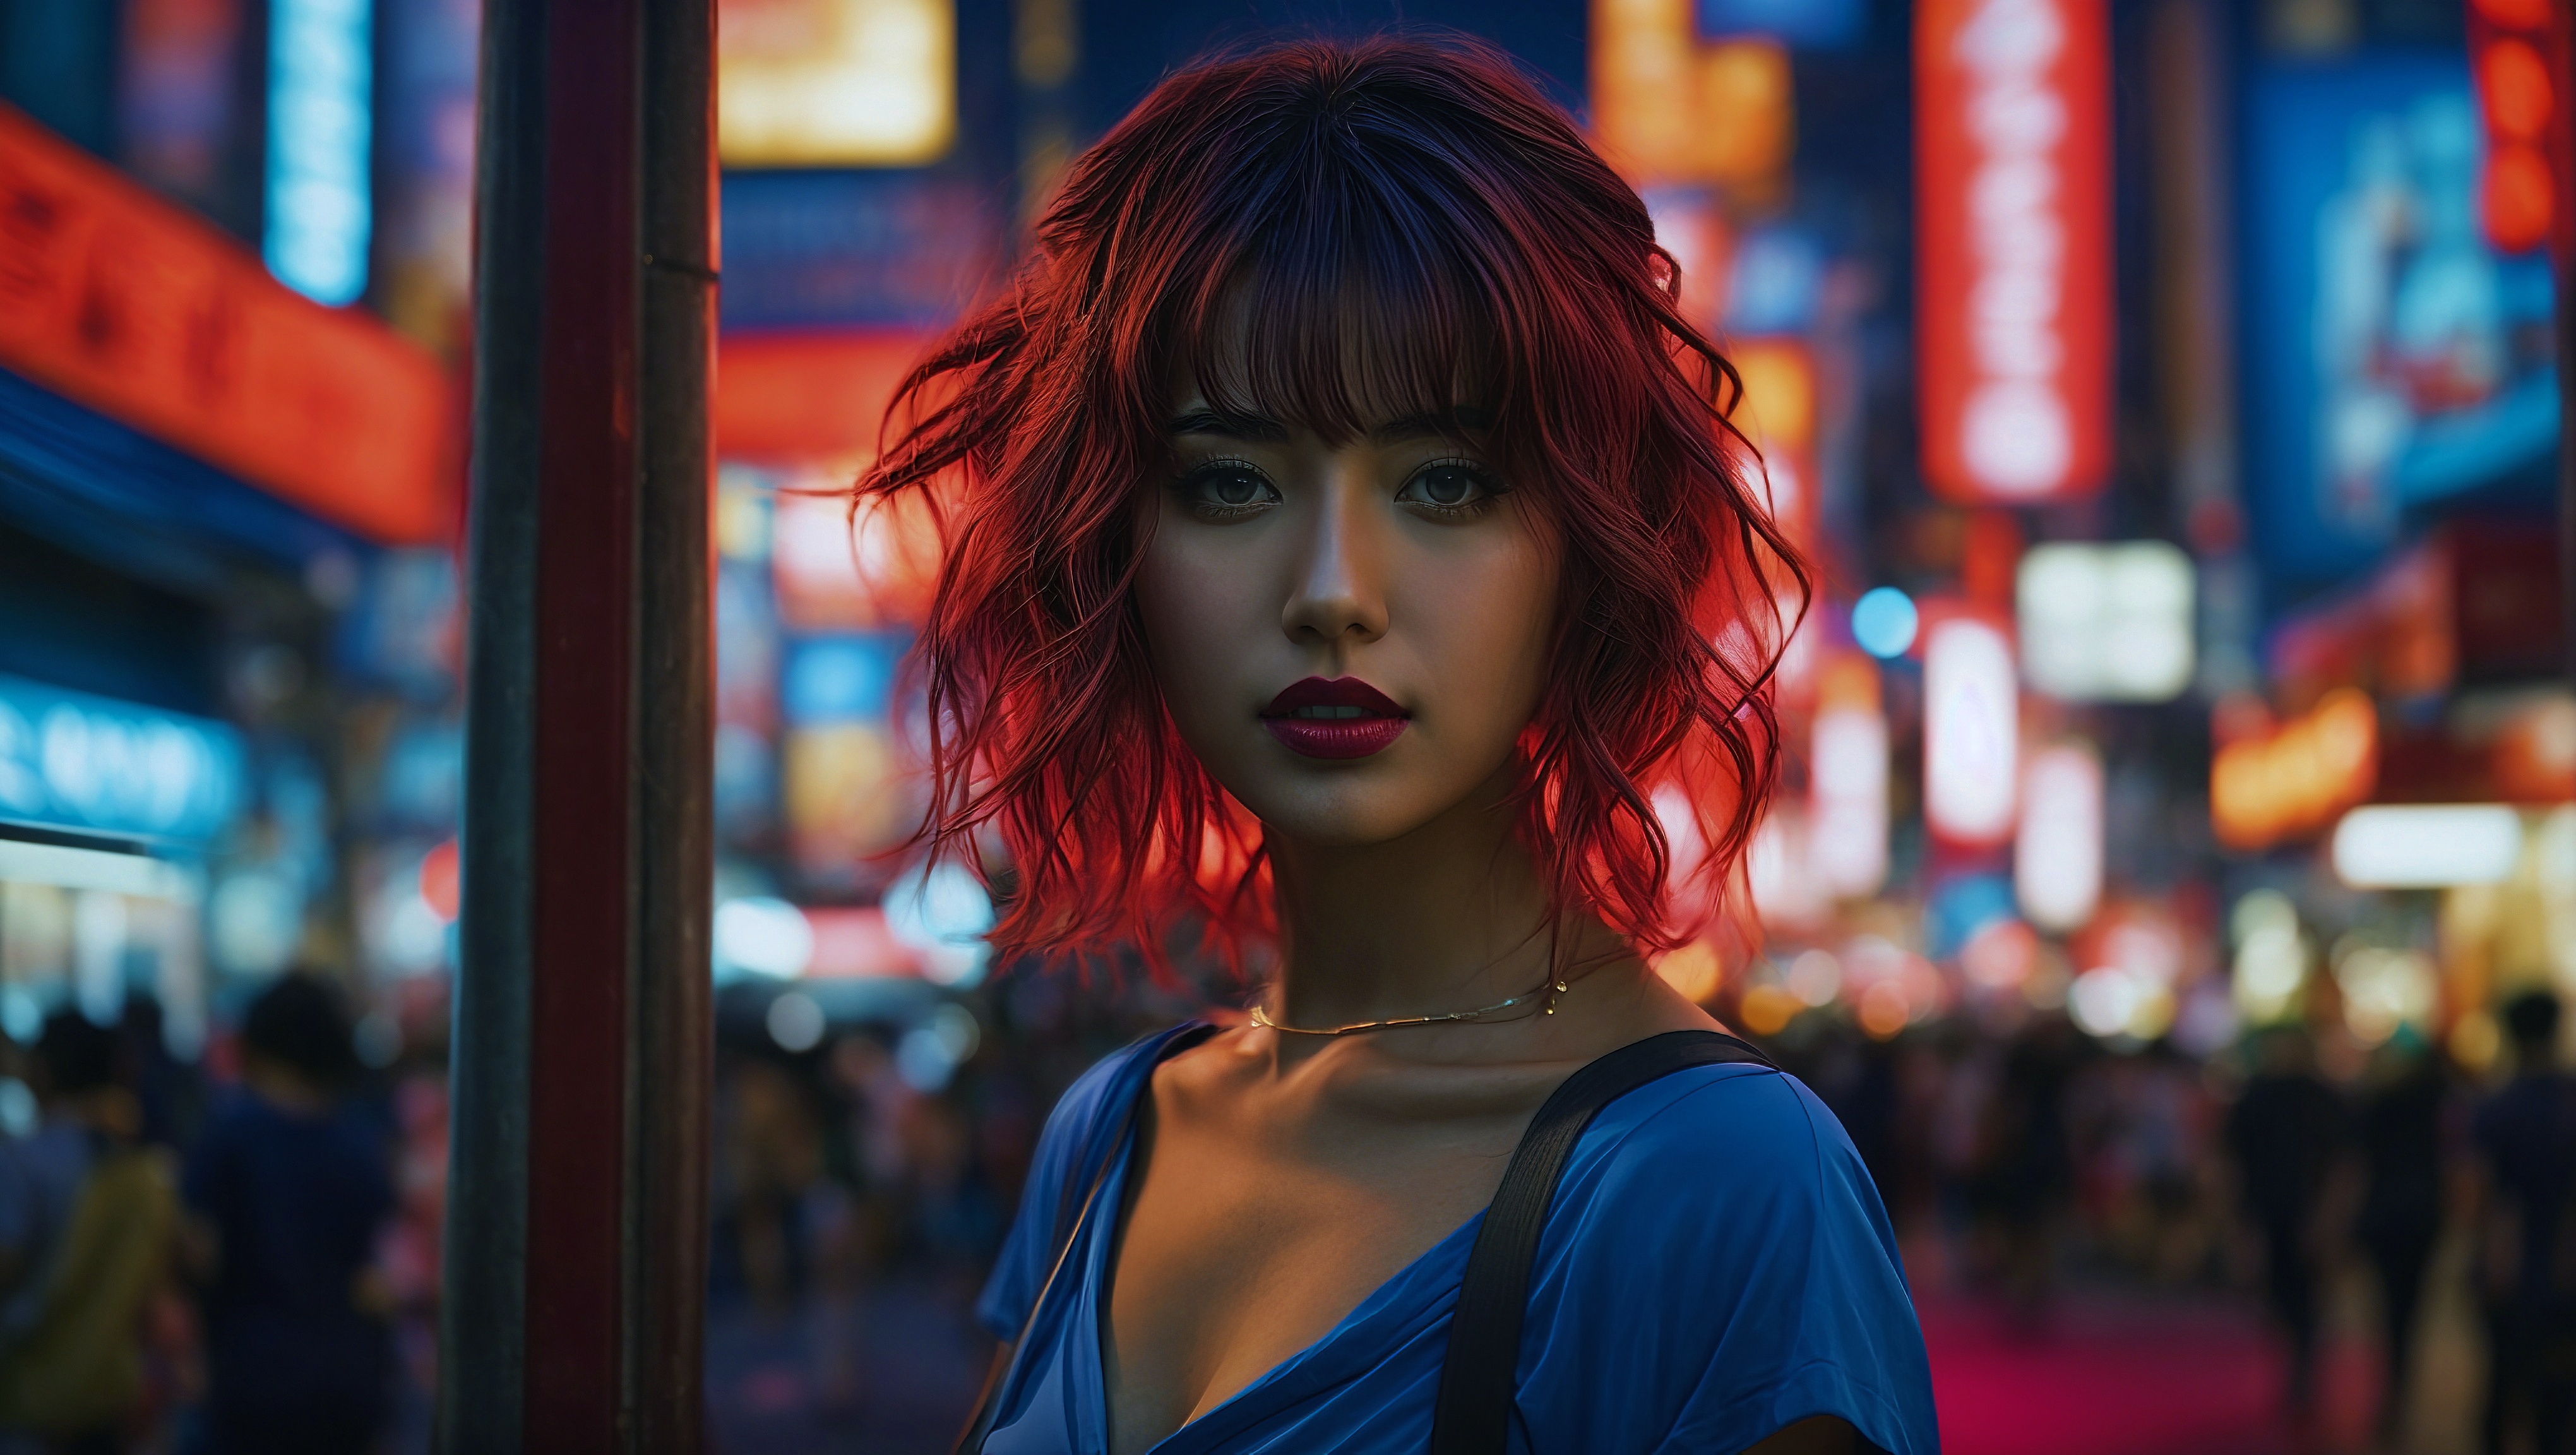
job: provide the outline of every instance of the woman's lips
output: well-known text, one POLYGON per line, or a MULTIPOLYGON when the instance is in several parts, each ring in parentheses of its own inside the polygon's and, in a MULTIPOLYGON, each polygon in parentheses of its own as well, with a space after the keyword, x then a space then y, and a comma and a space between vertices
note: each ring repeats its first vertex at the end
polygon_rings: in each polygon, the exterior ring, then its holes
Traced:
POLYGON ((1278 742, 1302 756, 1324 759, 1350 759, 1368 756, 1384 749, 1404 732, 1410 721, 1402 708, 1369 684, 1357 678, 1328 679, 1308 677, 1282 691, 1262 713, 1263 724, 1278 742))

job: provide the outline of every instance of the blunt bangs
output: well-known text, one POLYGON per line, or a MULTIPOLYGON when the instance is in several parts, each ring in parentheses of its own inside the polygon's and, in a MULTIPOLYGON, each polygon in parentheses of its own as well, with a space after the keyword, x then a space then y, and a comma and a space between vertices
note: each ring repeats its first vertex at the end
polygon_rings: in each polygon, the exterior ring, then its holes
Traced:
POLYGON ((1142 554, 1132 503, 1163 462, 1174 386, 1190 382, 1213 409, 1303 426, 1336 443, 1395 419, 1438 419, 1536 500, 1564 541, 1559 617, 1544 702, 1522 737, 1521 835, 1549 880, 1556 913, 1591 913, 1647 952, 1680 945, 1726 920, 1743 850, 1778 772, 1771 678, 1787 634, 1780 599, 1802 610, 1806 570, 1744 482, 1751 451, 1727 419, 1741 388, 1721 354, 1676 313, 1679 277, 1637 195, 1505 57, 1472 41, 1383 38, 1278 45, 1174 73, 1071 169, 1008 293, 974 314, 905 381, 861 495, 925 490, 943 511, 948 555, 919 651, 931 711, 929 846, 980 865, 976 836, 997 835, 1010 860, 996 950, 1079 957, 1135 951, 1158 973, 1185 923, 1233 960, 1274 933, 1259 828, 1190 755, 1164 711, 1128 594, 1142 554), (1677 872, 1666 822, 1685 803, 1692 862, 1677 872))
POLYGON ((1303 426, 1337 445, 1393 418, 1435 418, 1455 425, 1461 406, 1487 418, 1497 411, 1513 343, 1501 324, 1508 278, 1519 269, 1493 247, 1490 230, 1477 228, 1434 189, 1452 180, 1433 167, 1363 167, 1360 140, 1320 126, 1292 161, 1272 162, 1262 150, 1247 153, 1242 177, 1198 209, 1189 251, 1207 254, 1207 266, 1181 278, 1153 325, 1155 382, 1186 377, 1215 409, 1303 426), (1274 165, 1311 169, 1311 185, 1285 186, 1263 173, 1274 165))

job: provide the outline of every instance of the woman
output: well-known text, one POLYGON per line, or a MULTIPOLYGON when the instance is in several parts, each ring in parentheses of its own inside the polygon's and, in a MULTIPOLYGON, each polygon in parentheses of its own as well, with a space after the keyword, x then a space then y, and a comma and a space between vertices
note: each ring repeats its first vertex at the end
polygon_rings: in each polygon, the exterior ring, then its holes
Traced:
MULTIPOLYGON (((1505 59, 1468 44, 1378 40, 1287 45, 1175 74, 1071 170, 1024 273, 908 380, 866 497, 924 491, 948 527, 949 556, 923 640, 934 729, 932 842, 961 856, 996 838, 1014 867, 996 948, 1083 957, 1134 946, 1155 966, 1187 929, 1270 973, 1243 1023, 1154 1036, 1091 1071, 1057 1108, 981 1314, 1007 1346, 970 1445, 990 1452, 1421 1451, 1431 1439, 1450 1340, 1489 1332, 1452 1316, 1486 1209, 1532 1116, 1579 1067, 1670 1033, 1709 1046, 1714 1023, 1643 961, 1704 931, 1774 776, 1768 680, 1800 567, 1756 501, 1724 414, 1734 375, 1675 310, 1679 281, 1638 197, 1505 59)), ((1802 1087, 1758 1062, 1690 1065, 1607 1104, 1573 1145, 1505 1314, 1522 1319, 1485 1414, 1515 1447, 1547 1451, 1930 1451, 1936 1444, 1923 1350, 1882 1209, 1840 1128, 1802 1087)))

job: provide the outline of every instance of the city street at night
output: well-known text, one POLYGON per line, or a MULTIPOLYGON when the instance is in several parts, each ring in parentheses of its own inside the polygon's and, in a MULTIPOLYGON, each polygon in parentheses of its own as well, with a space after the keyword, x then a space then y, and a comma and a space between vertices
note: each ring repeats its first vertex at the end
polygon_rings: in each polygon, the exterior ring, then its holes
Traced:
POLYGON ((2576 461, 2564 438, 2576 336, 2576 4, 2519 0, 0 0, 0 1455, 2556 1455, 2576 1448, 2576 461))

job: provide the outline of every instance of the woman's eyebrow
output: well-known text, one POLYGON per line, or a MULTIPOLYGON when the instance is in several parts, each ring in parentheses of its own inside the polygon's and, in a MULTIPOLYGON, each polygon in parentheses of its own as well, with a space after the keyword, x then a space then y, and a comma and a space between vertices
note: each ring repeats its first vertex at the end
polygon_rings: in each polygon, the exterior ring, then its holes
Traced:
POLYGON ((1286 441, 1289 433, 1284 425, 1264 417, 1224 412, 1211 409, 1199 409, 1183 413, 1171 421, 1168 430, 1174 436, 1217 436, 1241 440, 1277 443, 1286 441))

